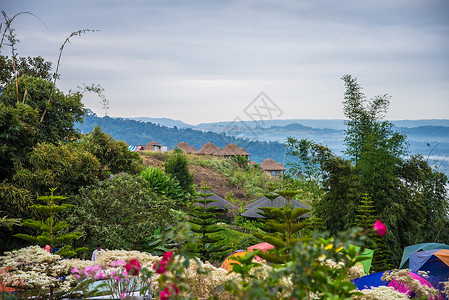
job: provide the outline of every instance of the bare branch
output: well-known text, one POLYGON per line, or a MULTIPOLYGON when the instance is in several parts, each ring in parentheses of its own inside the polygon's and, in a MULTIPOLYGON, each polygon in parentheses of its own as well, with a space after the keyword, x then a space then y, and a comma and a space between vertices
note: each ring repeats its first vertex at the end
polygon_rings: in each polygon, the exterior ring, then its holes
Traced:
MULTIPOLYGON (((58 59, 56 69, 54 76, 54 79, 52 88, 48 102, 48 104, 50 104, 54 90, 56 85, 56 81, 58 77, 58 72, 60 64, 62 53, 66 44, 71 41, 69 39, 75 36, 80 36, 88 32, 95 32, 99 30, 86 29, 82 29, 84 30, 79 30, 71 33, 65 40, 61 46, 59 50, 60 50, 58 59)), ((41 118, 40 123, 42 123, 44 118, 47 111, 47 109, 45 109, 43 113, 41 118)))

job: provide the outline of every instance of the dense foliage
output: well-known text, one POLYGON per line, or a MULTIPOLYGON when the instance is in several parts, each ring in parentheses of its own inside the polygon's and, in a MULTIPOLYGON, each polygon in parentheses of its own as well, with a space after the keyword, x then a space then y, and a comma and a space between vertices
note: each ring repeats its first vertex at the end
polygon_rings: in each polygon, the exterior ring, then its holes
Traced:
MULTIPOLYGON (((360 201, 363 195, 367 195, 372 201, 373 209, 372 213, 375 217, 383 220, 389 229, 382 242, 387 246, 389 262, 397 266, 405 246, 426 241, 446 242, 449 238, 441 229, 448 225, 448 202, 447 187, 448 179, 443 173, 431 168, 421 156, 406 157, 407 144, 405 136, 394 131, 391 124, 381 119, 388 106, 388 96, 377 96, 366 105, 366 100, 356 80, 350 76, 345 76, 346 89, 344 105, 345 114, 348 118, 345 142, 347 147, 346 157, 338 157, 326 147, 309 141, 299 141, 293 138, 288 138, 289 153, 297 157, 296 169, 302 171, 301 175, 318 181, 324 190, 324 195, 315 201, 313 208, 314 214, 321 219, 324 226, 334 234, 352 227, 360 210, 360 201)), ((376 255, 385 255, 384 251, 375 251, 376 255)))
POLYGON ((204 132, 188 128, 184 129, 171 128, 155 124, 120 118, 105 117, 101 118, 94 115, 89 115, 84 118, 83 124, 79 123, 75 126, 82 132, 90 132, 97 126, 101 127, 104 131, 109 133, 113 138, 124 141, 131 145, 144 145, 151 141, 156 141, 160 144, 166 146, 170 149, 174 149, 179 142, 186 142, 198 150, 205 144, 210 142, 221 148, 225 147, 229 143, 234 143, 241 147, 245 148, 247 152, 251 154, 250 159, 259 163, 268 157, 278 161, 282 161, 284 156, 284 145, 277 142, 266 142, 255 140, 246 140, 225 135, 225 133, 220 134, 211 132, 204 132))
POLYGON ((188 213, 190 217, 188 221, 191 225, 191 230, 195 235, 197 242, 189 244, 188 251, 197 257, 204 261, 220 261, 227 255, 231 249, 225 239, 218 235, 212 235, 223 230, 223 227, 217 225, 219 212, 218 208, 213 204, 214 200, 208 198, 213 195, 210 191, 210 187, 206 186, 202 186, 198 196, 193 200, 194 202, 188 213))
POLYGON ((179 151, 175 151, 167 160, 164 164, 164 171, 177 181, 184 192, 193 195, 195 192, 193 185, 193 175, 189 172, 188 162, 187 158, 179 151))
POLYGON ((167 225, 168 221, 174 219, 174 215, 171 209, 174 207, 174 202, 161 195, 156 194, 147 188, 147 183, 140 176, 123 174, 115 176, 91 186, 81 188, 80 193, 69 200, 75 206, 65 216, 70 225, 76 230, 83 233, 82 238, 76 241, 76 246, 86 246, 93 250, 98 242, 105 248, 111 249, 132 247, 156 228, 167 225))

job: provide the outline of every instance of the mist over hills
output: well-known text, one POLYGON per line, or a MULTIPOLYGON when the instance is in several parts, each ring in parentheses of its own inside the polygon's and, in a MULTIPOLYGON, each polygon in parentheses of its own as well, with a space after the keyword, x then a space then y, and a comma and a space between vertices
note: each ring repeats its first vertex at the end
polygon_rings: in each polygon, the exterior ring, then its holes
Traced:
MULTIPOLYGON (((228 143, 234 143, 244 148, 251 154, 250 159, 259 163, 266 158, 271 158, 284 163, 288 162, 283 145, 288 137, 294 137, 298 139, 308 139, 327 146, 338 155, 342 155, 344 150, 344 120, 330 119, 314 120, 310 119, 266 120, 262 122, 248 121, 203 123, 196 125, 191 125, 181 121, 167 118, 114 118, 106 117, 100 118, 95 115, 85 117, 85 123, 76 125, 81 132, 90 132, 96 124, 116 139, 124 141, 132 145, 143 145, 154 140, 172 149, 180 142, 186 142, 198 150, 206 143, 211 142, 222 148, 228 143)), ((421 154, 425 157, 443 162, 442 166, 449 166, 449 136, 449 119, 427 119, 425 120, 402 120, 390 121, 395 125, 394 129, 408 136, 409 150, 410 154, 421 154)))
MULTIPOLYGON (((259 126, 267 127, 274 126, 285 126, 291 124, 297 123, 308 127, 326 129, 344 130, 346 128, 343 119, 290 119, 278 120, 241 121, 247 126, 252 128, 259 126)), ((206 123, 201 123, 197 125, 192 125, 179 120, 175 120, 168 118, 135 117, 137 118, 127 118, 127 119, 145 122, 151 122, 151 123, 169 127, 185 128, 189 128, 201 130, 207 130, 211 128, 225 127, 234 122, 232 121, 226 121, 206 123)), ((449 127, 449 119, 421 119, 419 120, 389 120, 397 127, 409 127, 407 128, 425 126, 444 126, 449 127)))

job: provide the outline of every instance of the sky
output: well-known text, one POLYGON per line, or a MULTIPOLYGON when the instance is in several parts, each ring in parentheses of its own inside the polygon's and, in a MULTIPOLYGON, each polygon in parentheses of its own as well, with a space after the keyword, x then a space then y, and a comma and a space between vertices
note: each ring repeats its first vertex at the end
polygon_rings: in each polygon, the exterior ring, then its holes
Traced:
MULTIPOLYGON (((284 119, 343 119, 344 82, 340 78, 347 74, 356 77, 368 99, 386 94, 391 96, 387 120, 417 119, 449 119, 449 0, 366 0, 362 1, 336 0, 301 1, 297 0, 244 0, 240 1, 186 0, 139 0, 133 1, 97 0, 15 0, 0 0, 0 8, 10 17, 22 11, 33 13, 17 15, 12 24, 20 42, 16 45, 18 56, 41 56, 56 65, 61 45, 72 32, 85 29, 98 30, 72 37, 62 52, 57 87, 66 93, 84 85, 101 84, 110 108, 105 111, 98 95, 85 93, 83 104, 101 116, 106 113, 112 117, 166 117, 193 124, 241 119, 250 120, 264 109, 263 118, 284 119)), ((2 47, 1 54, 10 56, 10 48, 2 47)))

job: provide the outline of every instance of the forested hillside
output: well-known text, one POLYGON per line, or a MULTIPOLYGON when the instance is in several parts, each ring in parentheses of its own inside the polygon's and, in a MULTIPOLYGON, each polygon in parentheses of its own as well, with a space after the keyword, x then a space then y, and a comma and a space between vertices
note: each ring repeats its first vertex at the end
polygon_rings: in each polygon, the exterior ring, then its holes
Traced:
POLYGON ((162 145, 166 146, 170 149, 174 148, 179 142, 185 142, 199 150, 205 143, 213 142, 216 146, 224 148, 229 143, 234 143, 244 148, 251 154, 250 159, 259 163, 267 158, 271 158, 281 163, 284 159, 285 148, 283 144, 276 142, 251 141, 211 132, 203 132, 187 128, 187 129, 170 128, 151 123, 147 123, 126 119, 105 117, 101 118, 93 115, 85 116, 83 124, 78 123, 76 126, 82 133, 87 133, 93 130, 95 126, 100 126, 104 132, 108 133, 114 138, 125 142, 131 145, 144 145, 150 142, 155 141, 162 145))

